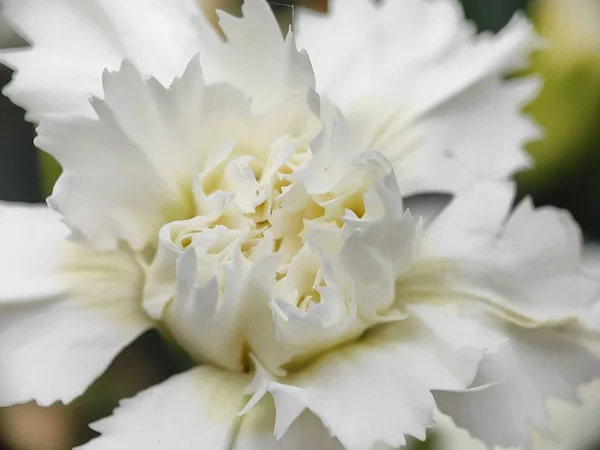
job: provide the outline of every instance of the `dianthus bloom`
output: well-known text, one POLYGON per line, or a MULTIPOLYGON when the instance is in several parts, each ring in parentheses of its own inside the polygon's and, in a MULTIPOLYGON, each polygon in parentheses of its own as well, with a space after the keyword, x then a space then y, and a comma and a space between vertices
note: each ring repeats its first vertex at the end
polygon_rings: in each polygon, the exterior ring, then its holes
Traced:
POLYGON ((59 160, 64 170, 46 207, 4 205, 0 211, 0 403, 71 401, 85 390, 120 350, 147 329, 155 327, 187 353, 197 366, 123 402, 111 417, 92 425, 103 434, 82 449, 335 449, 366 450, 403 447, 411 436, 423 441, 438 409, 487 445, 529 444, 529 427, 547 431, 546 398, 554 396, 576 398, 576 387, 600 374, 600 358, 587 348, 584 339, 595 339, 598 322, 591 312, 599 285, 579 273, 580 232, 567 214, 551 209, 536 210, 527 199, 513 210, 514 186, 506 177, 528 163, 520 145, 536 131, 517 111, 535 90, 535 80, 503 81, 502 74, 519 66, 536 41, 525 19, 517 18, 498 37, 475 36, 453 1, 408 0, 375 5, 365 1, 334 2, 330 23, 302 12, 297 21, 300 44, 310 52, 298 51, 291 31, 285 39, 264 0, 245 0, 242 19, 220 14, 225 41, 211 29, 195 5, 187 0, 120 1, 8 0, 5 7, 9 18, 31 41, 34 47, 1 54, 19 72, 7 93, 27 108, 30 118, 40 122, 36 144, 59 160), (441 211, 424 215, 416 194, 444 190, 456 194, 441 211))

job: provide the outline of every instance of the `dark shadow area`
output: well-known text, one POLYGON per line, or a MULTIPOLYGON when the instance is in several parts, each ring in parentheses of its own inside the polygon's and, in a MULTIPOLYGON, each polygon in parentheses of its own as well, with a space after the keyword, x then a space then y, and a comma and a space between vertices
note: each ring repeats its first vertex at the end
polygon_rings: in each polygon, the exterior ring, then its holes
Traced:
POLYGON ((516 10, 524 10, 528 5, 528 0, 462 0, 466 16, 476 23, 478 30, 483 31, 483 30, 498 31, 508 23, 516 10))
MULTIPOLYGON (((0 95, 0 200, 26 202, 39 202, 43 200, 39 178, 38 155, 33 143, 34 135, 34 129, 32 125, 24 120, 24 111, 10 102, 8 98, 0 95)), ((11 79, 12 71, 0 64, 0 85, 2 89, 11 79)))

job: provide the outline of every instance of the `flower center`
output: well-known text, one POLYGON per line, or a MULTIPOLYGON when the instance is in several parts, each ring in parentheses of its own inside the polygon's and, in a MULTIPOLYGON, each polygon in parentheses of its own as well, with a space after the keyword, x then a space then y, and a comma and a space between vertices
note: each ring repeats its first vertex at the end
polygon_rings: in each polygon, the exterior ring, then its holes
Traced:
MULTIPOLYGON (((145 305, 150 314, 163 322, 180 346, 199 362, 214 364, 235 371, 247 370, 251 354, 268 370, 275 373, 310 358, 334 346, 357 337, 380 320, 393 303, 396 270, 384 240, 407 217, 397 214, 401 200, 393 174, 386 160, 379 154, 358 155, 351 151, 351 143, 343 142, 343 153, 337 141, 326 135, 309 147, 287 139, 277 140, 264 155, 227 147, 204 162, 194 189, 199 215, 192 219, 168 224, 161 230, 159 251, 151 267, 145 305)), ((402 240, 413 239, 409 232, 402 240)))

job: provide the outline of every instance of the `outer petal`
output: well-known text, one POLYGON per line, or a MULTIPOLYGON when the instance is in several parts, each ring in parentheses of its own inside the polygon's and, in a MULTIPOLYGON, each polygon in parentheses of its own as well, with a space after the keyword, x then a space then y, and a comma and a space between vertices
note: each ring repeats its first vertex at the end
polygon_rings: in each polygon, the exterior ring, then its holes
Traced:
POLYGON ((512 206, 515 190, 514 184, 509 182, 486 182, 478 183, 469 189, 456 196, 452 201, 429 225, 426 230, 421 248, 421 257, 425 259, 448 258, 451 254, 454 259, 460 256, 469 256, 475 254, 495 237, 504 224, 512 206))
POLYGON ((55 157, 64 168, 49 203, 60 211, 71 227, 82 237, 101 247, 115 247, 117 239, 124 239, 133 247, 138 249, 155 240, 160 226, 172 220, 183 219, 193 216, 192 179, 197 172, 202 153, 203 133, 199 125, 210 126, 205 119, 207 110, 211 112, 211 120, 216 120, 217 112, 228 107, 236 111, 245 101, 233 88, 222 86, 205 87, 198 59, 194 58, 183 75, 168 90, 152 79, 144 79, 131 63, 125 61, 118 72, 104 74, 105 100, 93 99, 97 119, 67 116, 54 116, 43 121, 38 128, 37 145, 55 157))
POLYGON ((303 412, 282 438, 276 439, 273 433, 273 428, 276 418, 275 408, 272 399, 264 398, 251 412, 244 416, 240 428, 233 450, 305 450, 309 449, 330 450, 345 450, 339 441, 331 436, 318 418, 308 411, 303 412))
POLYGON ((267 0, 244 0, 242 8, 242 17, 238 18, 221 11, 217 11, 220 26, 226 38, 225 43, 213 33, 206 37, 207 51, 202 54, 202 62, 209 81, 225 81, 233 84, 249 95, 253 102, 254 109, 265 109, 271 107, 292 95, 314 89, 315 79, 311 64, 306 51, 299 52, 296 47, 294 34, 290 32, 284 41, 278 22, 267 0))
POLYGON ((446 296, 450 293, 471 296, 485 301, 488 305, 527 317, 531 324, 572 319, 578 319, 588 327, 597 329, 600 325, 597 316, 590 315, 594 301, 598 299, 599 284, 583 274, 580 265, 581 236, 577 225, 567 213, 551 208, 534 208, 529 199, 525 199, 506 219, 513 191, 508 184, 500 182, 484 182, 476 185, 469 191, 456 197, 425 231, 419 260, 426 272, 429 261, 444 261, 447 266, 446 279, 431 271, 432 278, 418 282, 424 290, 433 294, 439 287, 446 296))
MULTIPOLYGON (((449 149, 449 155, 465 166, 476 175, 483 175, 499 178, 505 177, 531 165, 531 161, 524 149, 525 142, 541 137, 541 132, 532 119, 521 113, 521 108, 538 95, 541 83, 539 79, 532 77, 521 79, 506 80, 489 77, 478 82, 463 93, 434 109, 423 119, 423 142, 427 150, 435 154, 441 149, 449 149)), ((457 187, 466 185, 468 180, 455 180, 457 187)), ((411 162, 407 160, 408 170, 411 162)), ((418 163, 416 156, 414 162, 418 163)))
POLYGON ((488 280, 491 287, 506 297, 514 299, 514 304, 531 314, 549 318, 572 314, 580 318, 586 325, 598 329, 599 323, 585 317, 598 297, 600 289, 599 283, 585 276, 580 265, 581 237, 580 229, 569 213, 552 208, 544 208, 534 209, 530 199, 526 199, 516 209, 506 224, 503 231, 481 255, 483 260, 494 267, 498 275, 495 281, 488 280))
POLYGON ((578 396, 581 401, 580 405, 558 401, 553 402, 549 407, 552 418, 552 428, 561 439, 564 448, 575 449, 597 446, 600 438, 600 431, 597 426, 598 418, 600 415, 600 377, 597 377, 593 382, 580 387, 578 391, 578 396))
POLYGON ((70 402, 82 393, 106 368, 119 351, 150 326, 140 308, 143 274, 127 252, 95 253, 67 244, 65 240, 68 231, 55 213, 42 206, 23 206, 2 204, 0 208, 0 272, 2 276, 0 289, 0 406, 36 400, 44 406, 57 401, 70 402))
POLYGON ((485 358, 473 385, 497 383, 487 388, 465 393, 439 392, 434 396, 441 411, 451 416, 456 424, 467 429, 473 436, 482 440, 491 448, 496 444, 506 446, 526 443, 525 448, 530 448, 529 424, 544 432, 549 432, 549 420, 545 401, 550 397, 557 397, 573 401, 577 400, 576 391, 578 385, 592 380, 600 374, 600 357, 571 340, 572 336, 559 331, 545 330, 526 331, 514 329, 509 331, 510 343, 485 358))
MULTIPOLYGON (((432 450, 486 450, 486 446, 480 441, 472 437, 467 431, 456 426, 453 422, 451 418, 440 413, 436 415, 436 427, 434 432, 431 446, 432 450)), ((532 433, 533 450, 565 450, 565 448, 551 441, 534 430, 530 430, 532 433)), ((510 447, 493 446, 493 450, 522 450, 522 446, 510 447)), ((571 448, 566 447, 570 450, 576 450, 571 448)))
MULTIPOLYGON (((559 443, 550 441, 548 436, 544 436, 536 430, 532 430, 532 446, 534 450, 576 450, 588 448, 592 448, 594 443, 598 443, 599 431, 597 425, 598 414, 600 413, 600 378, 578 389, 578 396, 581 401, 581 406, 562 400, 552 399, 547 403, 551 418, 552 430, 560 439, 559 443)), ((440 414, 436 418, 434 450, 485 450, 485 445, 479 441, 471 437, 466 430, 458 428, 452 421, 450 417, 440 414)), ((511 447, 511 449, 522 450, 522 447, 511 447)), ((495 446, 494 450, 500 450, 500 446, 495 446)))
POLYGON ((89 94, 99 95, 102 91, 101 75, 104 68, 117 69, 123 59, 128 58, 145 74, 151 74, 167 85, 182 72, 192 56, 201 50, 201 37, 198 27, 211 28, 194 0, 134 0, 125 2, 118 0, 93 0, 82 2, 75 0, 7 0, 3 2, 6 18, 31 43, 33 47, 0 52, 0 61, 16 69, 17 73, 14 81, 5 91, 13 101, 27 109, 29 119, 38 121, 44 113, 79 113, 89 115, 93 113, 87 100, 89 94))
POLYGON ((448 345, 432 333, 417 320, 409 319, 375 329, 358 342, 326 354, 307 368, 280 380, 256 384, 258 397, 268 390, 274 397, 277 411, 276 436, 284 436, 288 427, 307 408, 319 417, 332 434, 349 450, 371 449, 376 445, 386 445, 395 448, 406 444, 406 434, 424 440, 426 428, 433 425, 432 417, 434 405, 430 389, 457 389, 470 385, 483 352, 479 349, 448 345))
POLYGON ((136 448, 151 450, 175 449, 180 450, 197 450, 202 448, 214 450, 268 450, 272 449, 301 450, 312 448, 327 450, 341 450, 339 443, 328 436, 325 430, 315 417, 307 413, 302 417, 286 437, 277 442, 273 436, 274 408, 269 399, 265 399, 249 414, 241 418, 236 415, 244 403, 243 389, 248 380, 246 375, 229 373, 207 366, 202 366, 171 378, 165 382, 139 394, 134 398, 123 401, 112 417, 97 422, 91 426, 104 435, 79 448, 83 450, 128 450, 136 448))
POLYGON ((459 3, 453 0, 422 1, 418 0, 373 2, 356 0, 330 2, 330 17, 302 10, 297 20, 299 46, 308 50, 315 69, 319 91, 327 94, 339 105, 351 107, 362 123, 367 116, 371 124, 365 138, 371 147, 383 153, 394 163, 405 194, 422 191, 458 190, 480 176, 504 177, 528 165, 529 160, 522 148, 524 141, 537 137, 539 133, 534 125, 520 116, 520 108, 537 94, 539 83, 535 80, 503 81, 503 75, 524 64, 528 53, 539 44, 531 25, 519 15, 498 36, 475 35, 473 27, 465 22, 459 3))
POLYGON ((534 209, 529 200, 523 201, 507 219, 513 191, 502 183, 486 183, 475 185, 471 190, 456 197, 443 212, 434 219, 424 234, 420 265, 422 273, 402 287, 402 296, 415 295, 418 290, 429 300, 456 300, 466 313, 466 306, 483 307, 494 316, 493 321, 483 322, 506 340, 503 346, 493 345, 481 366, 474 386, 498 383, 487 388, 466 393, 436 393, 436 400, 441 410, 450 414, 457 424, 464 427, 491 447, 495 444, 512 445, 529 442, 528 427, 532 424, 547 433, 546 400, 553 395, 574 400, 577 385, 591 380, 600 373, 600 358, 583 347, 579 324, 591 329, 597 329, 592 312, 593 303, 598 297, 598 284, 582 275, 579 267, 580 235, 576 225, 568 215, 551 208, 534 209), (502 322, 511 322, 532 330, 525 330, 513 325, 497 325, 502 322))

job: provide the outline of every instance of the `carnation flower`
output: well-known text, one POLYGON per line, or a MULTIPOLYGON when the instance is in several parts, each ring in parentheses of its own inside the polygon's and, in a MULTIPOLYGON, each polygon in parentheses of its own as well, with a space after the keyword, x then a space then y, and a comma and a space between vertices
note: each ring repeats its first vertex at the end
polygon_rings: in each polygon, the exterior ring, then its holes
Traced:
MULTIPOLYGON (((112 416, 92 425, 102 435, 81 449, 371 449, 403 447, 411 437, 423 440, 438 408, 488 445, 529 444, 529 426, 548 431, 547 397, 576 397, 576 387, 600 374, 600 358, 584 345, 596 336, 599 324, 590 313, 599 285, 579 273, 580 234, 569 215, 550 208, 536 210, 526 199, 513 210, 514 185, 504 178, 524 161, 518 144, 524 138, 509 125, 518 122, 513 95, 508 122, 495 114, 499 135, 510 135, 498 160, 513 161, 497 174, 479 170, 467 154, 474 140, 449 141, 451 157, 421 138, 464 120, 476 126, 466 103, 471 88, 504 93, 499 74, 514 63, 523 43, 520 38, 476 40, 462 26, 452 2, 407 2, 404 14, 446 24, 453 30, 454 52, 446 39, 428 43, 401 66, 384 69, 404 76, 411 69, 436 72, 437 62, 470 71, 469 58, 490 57, 484 64, 415 115, 421 97, 360 101, 360 107, 334 90, 318 87, 308 55, 297 50, 292 32, 284 39, 268 6, 263 0, 246 0, 242 18, 220 16, 227 42, 217 38, 189 2, 154 1, 147 5, 147 20, 158 33, 144 40, 143 25, 131 18, 136 2, 63 3, 47 10, 48 1, 7 2, 8 16, 33 38, 33 49, 4 56, 21 69, 11 92, 29 107, 30 117, 40 120, 36 144, 59 160, 64 170, 46 207, 3 204, 0 214, 3 283, 0 289, 0 404, 69 402, 82 393, 121 349, 152 326, 190 355, 196 366, 122 403, 112 416), (439 167, 448 167, 446 189, 458 189, 454 169, 460 168, 468 181, 442 210, 424 217, 415 199, 409 211, 407 194, 440 188, 439 167), (33 65, 56 50, 62 56, 45 64, 47 78, 28 83, 33 65), (61 35, 49 32, 70 22, 78 40, 67 47, 61 35), (116 70, 104 70, 99 88, 95 69, 126 57, 116 70), (368 112, 378 107, 391 113, 383 119, 368 112), (49 28, 31 25, 44 14, 49 28), (83 92, 97 93, 86 106, 83 92), (52 75, 65 70, 65 77, 52 81, 52 75), (84 46, 95 43, 104 54, 84 46)), ((523 21, 505 36, 530 36, 523 21)), ((378 21, 391 12, 371 6, 378 21)))

